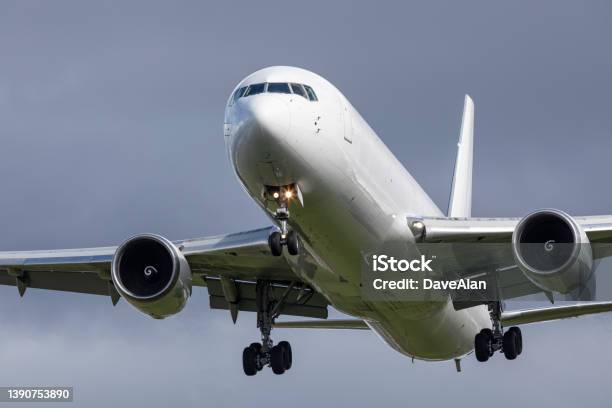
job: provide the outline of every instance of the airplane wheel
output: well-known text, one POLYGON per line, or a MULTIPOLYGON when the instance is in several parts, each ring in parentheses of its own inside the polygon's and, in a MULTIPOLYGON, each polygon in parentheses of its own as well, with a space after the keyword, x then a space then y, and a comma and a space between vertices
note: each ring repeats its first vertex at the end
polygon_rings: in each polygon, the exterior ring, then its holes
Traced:
MULTIPOLYGON (((482 329, 480 333, 483 333, 487 338, 489 343, 492 342, 493 337, 493 333, 491 329, 487 328, 483 329, 482 329)), ((489 357, 493 356, 494 354, 493 348, 489 346, 489 357)))
POLYGON ((250 348, 255 351, 255 353, 259 354, 261 351, 262 347, 263 346, 259 343, 254 342, 249 345, 250 348))
POLYGON ((285 341, 280 341, 282 342, 279 342, 278 346, 282 348, 284 352, 284 366, 285 370, 289 370, 291 368, 292 364, 292 350, 289 342, 285 341))
MULTIPOLYGON (((251 343, 249 346, 250 349, 254 351, 257 356, 260 356, 261 354, 262 347, 261 343, 258 343, 254 342, 256 343, 251 343)), ((260 365, 258 364, 255 366, 257 367, 257 371, 261 371, 263 367, 263 366, 260 365)))
POLYGON ((494 337, 493 336, 493 333, 491 329, 485 328, 481 330, 480 333, 482 333, 486 335, 490 338, 494 337))
POLYGON ((474 345, 475 349, 475 353, 477 360, 481 362, 485 362, 489 359, 490 355, 490 346, 491 338, 486 333, 480 332, 475 337, 474 345))
POLYGON ((516 358, 518 354, 517 351, 518 342, 516 332, 510 330, 503 334, 503 352, 505 356, 508 360, 512 360, 516 358))
POLYGON ((270 249, 270 250, 273 256, 281 256, 282 254, 282 245, 281 236, 280 232, 276 231, 269 235, 268 241, 270 249))
POLYGON ((275 374, 279 375, 284 373, 286 364, 285 361, 285 349, 279 345, 275 345, 270 351, 270 363, 272 370, 275 374))
POLYGON ((257 365, 257 353, 250 347, 246 347, 243 351, 243 367, 244 373, 248 376, 253 376, 258 372, 257 365))
POLYGON ((520 328, 516 327, 512 327, 508 330, 514 332, 516 337, 517 345, 516 349, 517 353, 517 355, 521 355, 523 346, 522 338, 522 334, 520 328))
POLYGON ((298 234, 294 231, 290 231, 287 236, 286 241, 288 251, 290 255, 298 255, 299 251, 299 247, 298 234))

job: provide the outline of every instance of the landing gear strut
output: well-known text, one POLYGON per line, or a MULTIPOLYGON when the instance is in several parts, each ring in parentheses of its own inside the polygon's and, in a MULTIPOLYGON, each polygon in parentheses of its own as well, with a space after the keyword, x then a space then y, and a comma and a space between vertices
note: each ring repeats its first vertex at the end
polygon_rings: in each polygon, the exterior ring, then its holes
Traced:
POLYGON ((243 350, 243 370, 247 376, 253 376, 264 367, 269 365, 274 373, 279 375, 290 369, 292 365, 292 352, 290 344, 286 341, 281 341, 275 346, 270 336, 274 319, 279 315, 281 302, 271 301, 270 292, 272 289, 269 281, 259 280, 256 285, 257 307, 257 326, 260 330, 262 339, 261 343, 253 343, 243 350))
POLYGON ((494 355, 496 351, 502 352, 508 360, 513 360, 522 353, 522 335, 521 330, 517 327, 512 327, 504 332, 501 322, 502 304, 499 300, 488 304, 488 308, 492 323, 492 329, 484 328, 475 336, 474 345, 476 357, 478 361, 484 362, 494 355))
POLYGON ((292 186, 282 188, 274 191, 271 195, 276 202, 278 206, 275 212, 274 218, 280 222, 281 230, 273 232, 268 239, 270 250, 273 256, 282 256, 282 247, 286 245, 289 255, 297 255, 299 252, 299 244, 297 232, 289 230, 288 223, 289 216, 288 203, 295 193, 293 191, 292 186))

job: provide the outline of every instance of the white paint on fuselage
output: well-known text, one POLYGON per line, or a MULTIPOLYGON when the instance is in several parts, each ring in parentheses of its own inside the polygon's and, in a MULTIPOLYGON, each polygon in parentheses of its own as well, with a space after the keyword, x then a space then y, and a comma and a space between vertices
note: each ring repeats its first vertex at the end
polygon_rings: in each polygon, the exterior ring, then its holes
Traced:
POLYGON ((272 217, 274 205, 265 201, 263 194, 264 186, 298 183, 303 196, 303 207, 296 200, 290 204, 290 226, 299 233, 307 252, 297 257, 286 256, 295 273, 323 294, 334 307, 346 313, 365 319, 373 330, 390 345, 404 354, 421 359, 440 360, 462 356, 472 350, 474 336, 481 328, 491 326, 485 307, 455 311, 451 302, 412 302, 366 301, 361 295, 361 268, 364 257, 377 252, 384 246, 400 248, 405 258, 419 255, 406 221, 406 216, 443 216, 439 209, 348 101, 334 86, 320 76, 302 69, 290 67, 269 67, 253 73, 238 84, 237 88, 254 83, 275 82, 301 83, 311 86, 319 99, 315 103, 297 95, 265 93, 241 98, 226 108, 225 135, 230 158, 239 179, 250 196, 272 217))

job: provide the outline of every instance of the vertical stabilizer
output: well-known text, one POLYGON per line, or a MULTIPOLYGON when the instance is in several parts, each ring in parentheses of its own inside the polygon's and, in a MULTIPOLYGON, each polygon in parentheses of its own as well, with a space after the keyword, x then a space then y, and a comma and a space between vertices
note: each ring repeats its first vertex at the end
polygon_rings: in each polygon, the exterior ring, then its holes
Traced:
POLYGON ((473 145, 474 109, 474 105, 472 100, 469 95, 466 95, 464 105, 460 135, 451 192, 448 210, 448 217, 471 217, 472 185, 473 145))

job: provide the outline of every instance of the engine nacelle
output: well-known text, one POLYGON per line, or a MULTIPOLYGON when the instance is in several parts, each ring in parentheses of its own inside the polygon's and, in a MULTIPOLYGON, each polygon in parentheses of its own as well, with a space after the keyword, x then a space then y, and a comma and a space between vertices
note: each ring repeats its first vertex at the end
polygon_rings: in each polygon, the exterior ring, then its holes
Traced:
POLYGON ((567 214, 561 211, 553 209, 547 209, 534 212, 524 217, 517 225, 512 237, 513 255, 518 267, 530 281, 545 291, 553 291, 565 294, 585 283, 591 275, 593 267, 593 258, 591 246, 587 236, 583 229, 567 214))
POLYGON ((117 248, 112 264, 111 274, 113 283, 118 292, 131 304, 139 310, 155 318, 160 319, 177 313, 183 309, 192 291, 192 278, 189 264, 179 249, 170 241, 160 236, 151 234, 142 234, 130 238, 117 248))

